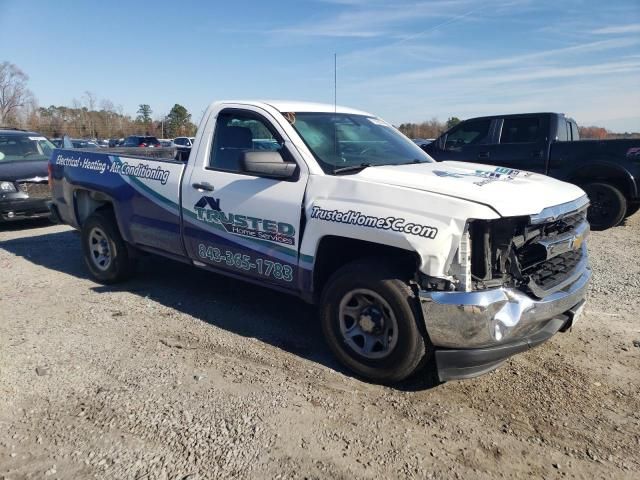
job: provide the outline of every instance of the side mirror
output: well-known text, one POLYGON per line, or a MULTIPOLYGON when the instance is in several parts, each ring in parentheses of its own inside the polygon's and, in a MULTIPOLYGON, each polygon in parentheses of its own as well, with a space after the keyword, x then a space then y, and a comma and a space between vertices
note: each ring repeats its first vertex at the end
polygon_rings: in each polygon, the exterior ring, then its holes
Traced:
POLYGON ((274 178, 287 179, 293 177, 296 171, 297 165, 294 163, 284 161, 280 152, 276 151, 247 151, 242 153, 241 161, 241 165, 244 172, 261 176, 265 176, 274 178))

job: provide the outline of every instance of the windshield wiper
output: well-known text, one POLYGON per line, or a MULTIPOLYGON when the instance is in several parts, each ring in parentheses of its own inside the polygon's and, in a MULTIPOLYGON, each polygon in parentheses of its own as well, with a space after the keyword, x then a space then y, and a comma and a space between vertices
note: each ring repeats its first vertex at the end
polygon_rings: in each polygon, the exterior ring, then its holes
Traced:
POLYGON ((333 174, 357 172, 369 167, 380 166, 396 166, 414 164, 429 163, 419 159, 415 159, 409 162, 394 164, 382 164, 362 163, 358 165, 354 165, 338 168, 333 170, 333 174))
POLYGON ((332 173, 335 174, 354 172, 357 172, 362 170, 368 167, 372 167, 374 165, 370 163, 362 163, 358 165, 353 165, 334 169, 332 173))

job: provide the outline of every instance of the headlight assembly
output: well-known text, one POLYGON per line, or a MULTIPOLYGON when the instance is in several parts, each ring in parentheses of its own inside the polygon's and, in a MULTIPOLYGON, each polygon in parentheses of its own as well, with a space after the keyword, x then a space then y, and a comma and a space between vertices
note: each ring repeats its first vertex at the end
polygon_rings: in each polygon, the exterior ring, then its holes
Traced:
POLYGON ((4 182, 0 182, 0 192, 7 193, 12 192, 16 192, 17 190, 13 182, 3 181, 4 182))

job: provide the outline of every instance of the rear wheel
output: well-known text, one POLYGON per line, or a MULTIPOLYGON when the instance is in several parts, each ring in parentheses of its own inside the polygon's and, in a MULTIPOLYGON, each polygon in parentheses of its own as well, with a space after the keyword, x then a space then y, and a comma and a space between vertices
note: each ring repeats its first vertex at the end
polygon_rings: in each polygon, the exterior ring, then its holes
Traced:
POLYGON ((353 262, 338 270, 328 282, 323 294, 321 310, 321 317, 323 332, 329 346, 340 362, 359 375, 375 382, 386 383, 398 382, 408 377, 420 368, 428 351, 428 342, 424 328, 420 324, 421 318, 414 293, 402 279, 402 275, 391 267, 371 260, 353 262))
POLYGON ((593 230, 604 230, 620 224, 625 217, 627 210, 627 201, 623 194, 615 187, 606 183, 591 183, 582 186, 588 196, 591 203, 588 212, 588 220, 593 230))
POLYGON ((134 261, 130 256, 127 246, 120 234, 114 215, 108 211, 96 211, 86 219, 82 226, 81 235, 85 263, 93 277, 100 282, 107 284, 119 282, 131 276, 134 269, 134 261))

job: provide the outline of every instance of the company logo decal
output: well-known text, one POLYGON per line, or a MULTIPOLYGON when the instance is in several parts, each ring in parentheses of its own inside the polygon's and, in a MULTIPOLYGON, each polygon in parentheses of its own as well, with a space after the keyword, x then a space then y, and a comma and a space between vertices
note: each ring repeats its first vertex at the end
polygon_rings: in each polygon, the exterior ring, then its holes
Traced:
POLYGON ((640 157, 640 147, 632 147, 628 149, 626 153, 626 157, 632 158, 636 157, 640 157))
POLYGON ((204 196, 194 204, 194 209, 198 220, 208 223, 221 225, 229 233, 245 237, 253 238, 275 242, 293 246, 295 245, 295 230, 294 226, 284 222, 234 213, 227 213, 222 210, 220 200, 212 197, 204 196))
POLYGON ((404 218, 392 217, 384 217, 384 218, 362 214, 361 212, 350 210, 346 212, 338 210, 327 210, 317 206, 313 206, 311 214, 311 218, 327 221, 347 224, 396 232, 419 236, 430 239, 434 239, 438 232, 437 228, 429 226, 408 222, 404 218))
POLYGON ((65 156, 60 154, 56 158, 56 165, 61 165, 71 167, 75 167, 87 170, 91 170, 103 174, 106 172, 118 174, 126 176, 158 181, 164 186, 167 182, 170 175, 170 171, 164 169, 159 166, 153 167, 143 163, 132 165, 117 158, 112 160, 110 164, 102 159, 93 159, 80 156, 65 156))
POLYGON ((440 170, 435 170, 434 174, 441 177, 461 178, 468 177, 474 177, 484 179, 480 181, 474 182, 474 184, 480 186, 497 181, 509 181, 514 179, 519 176, 524 177, 531 175, 531 172, 524 172, 520 170, 501 167, 497 167, 493 170, 476 170, 471 173, 466 173, 452 172, 440 170))
POLYGON ((158 166, 153 168, 146 164, 131 165, 118 159, 112 162, 110 171, 119 174, 144 179, 148 179, 158 181, 164 186, 167 182, 170 174, 170 170, 165 170, 158 166))

